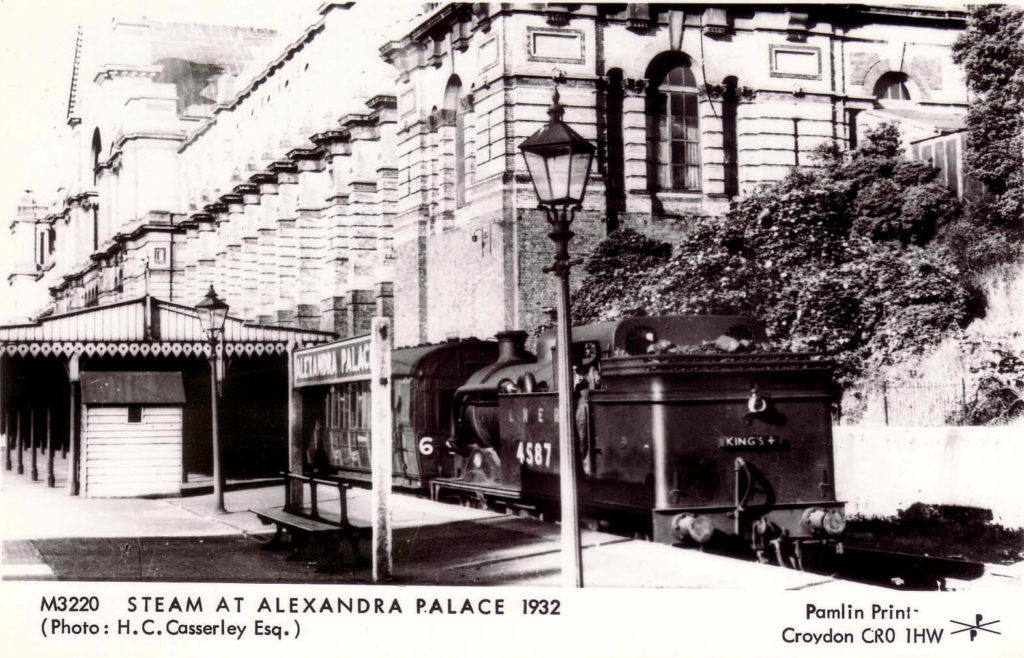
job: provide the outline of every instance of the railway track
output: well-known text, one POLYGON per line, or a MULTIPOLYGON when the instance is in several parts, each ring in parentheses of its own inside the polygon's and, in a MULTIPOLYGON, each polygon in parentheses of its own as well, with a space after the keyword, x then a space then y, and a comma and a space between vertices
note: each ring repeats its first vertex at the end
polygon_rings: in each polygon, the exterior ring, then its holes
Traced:
POLYGON ((895 589, 923 591, 948 590, 950 581, 968 581, 981 577, 985 570, 984 563, 906 553, 852 545, 844 545, 840 553, 815 555, 808 565, 808 570, 830 575, 836 578, 895 589))

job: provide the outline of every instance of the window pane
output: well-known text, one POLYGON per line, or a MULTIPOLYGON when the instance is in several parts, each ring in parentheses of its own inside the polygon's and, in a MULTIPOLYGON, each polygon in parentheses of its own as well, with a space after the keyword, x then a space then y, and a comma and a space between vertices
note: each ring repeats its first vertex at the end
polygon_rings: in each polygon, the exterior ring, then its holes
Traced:
POLYGON ((699 165, 700 161, 699 152, 699 145, 696 143, 687 143, 685 163, 689 165, 699 165))
POLYGON ((683 86, 690 87, 696 87, 696 83, 695 78, 690 68, 686 67, 681 68, 683 76, 682 81, 683 86))
POLYGON ((672 143, 671 154, 671 161, 673 165, 681 165, 687 162, 687 150, 688 145, 684 142, 677 141, 672 143))
POLYGON ((687 104, 684 103, 684 97, 689 95, 679 93, 673 93, 669 95, 670 97, 669 101, 671 108, 671 115, 674 117, 682 117, 684 114, 684 108, 687 104))
POLYGON ((685 139, 687 134, 685 122, 677 120, 672 122, 672 139, 685 139))
POLYGON ((686 189, 698 190, 701 186, 700 175, 700 170, 698 166, 687 166, 686 169, 687 173, 686 182, 686 189))
POLYGON ((685 99, 685 113, 688 118, 692 117, 694 121, 696 121, 697 113, 697 94, 688 93, 686 94, 681 94, 685 99))
POLYGON ((672 167, 673 182, 672 187, 678 189, 687 189, 686 180, 686 168, 681 166, 672 167))
POLYGON ((683 82, 683 72, 682 67, 677 67, 672 69, 671 69, 665 77, 664 83, 674 86, 680 86, 683 82))

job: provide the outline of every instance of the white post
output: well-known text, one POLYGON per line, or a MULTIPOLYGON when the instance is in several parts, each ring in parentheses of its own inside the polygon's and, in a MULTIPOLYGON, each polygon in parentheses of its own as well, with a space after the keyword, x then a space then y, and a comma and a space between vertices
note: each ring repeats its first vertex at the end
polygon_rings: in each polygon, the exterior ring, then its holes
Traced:
POLYGON ((392 559, 391 493, 393 441, 393 418, 391 402, 391 352, 393 343, 390 318, 374 317, 371 326, 371 469, 372 487, 371 492, 372 524, 372 571, 374 583, 384 581, 391 577, 393 564, 392 559))
MULTIPOLYGON (((303 429, 302 422, 303 399, 301 391, 294 387, 295 378, 294 353, 296 346, 294 341, 290 340, 287 345, 286 355, 288 362, 288 451, 287 456, 288 472, 302 474, 303 443, 302 438, 303 429)), ((302 509, 304 496, 302 481, 286 479, 285 501, 287 509, 302 509)))

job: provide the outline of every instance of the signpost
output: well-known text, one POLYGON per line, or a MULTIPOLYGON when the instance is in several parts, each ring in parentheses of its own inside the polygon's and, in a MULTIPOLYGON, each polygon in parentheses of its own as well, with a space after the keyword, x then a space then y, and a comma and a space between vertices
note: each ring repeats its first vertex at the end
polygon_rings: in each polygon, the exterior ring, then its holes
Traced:
MULTIPOLYGON (((393 442, 393 420, 391 378, 391 356, 393 341, 390 318, 376 317, 372 323, 370 334, 304 349, 293 350, 290 362, 291 386, 289 417, 289 467, 293 472, 301 469, 303 449, 302 404, 302 389, 358 382, 369 382, 370 404, 370 441, 372 541, 372 573, 375 582, 387 581, 391 576, 393 567, 392 552, 391 494, 393 442)), ((288 492, 290 505, 301 503, 301 483, 298 490, 288 492)))
POLYGON ((389 318, 377 317, 372 320, 371 408, 371 474, 372 480, 371 499, 373 556, 372 561, 373 581, 379 582, 389 579, 393 568, 392 555, 391 493, 393 443, 393 417, 391 387, 391 361, 392 341, 391 322, 389 318))

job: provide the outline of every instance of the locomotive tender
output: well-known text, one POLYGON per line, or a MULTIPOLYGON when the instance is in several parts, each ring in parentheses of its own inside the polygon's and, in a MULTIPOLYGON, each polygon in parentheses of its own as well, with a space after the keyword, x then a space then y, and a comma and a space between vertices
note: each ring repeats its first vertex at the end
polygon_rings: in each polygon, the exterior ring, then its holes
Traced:
MULTIPOLYGON (((699 545, 714 540, 741 540, 760 554, 773 553, 781 563, 783 552, 792 552, 799 561, 799 543, 824 543, 844 532, 843 503, 836 501, 830 412, 837 396, 830 362, 809 354, 759 352, 765 337, 763 324, 749 318, 733 316, 632 317, 573 328, 574 410, 581 515, 642 533, 661 543, 699 545)), ((433 419, 428 432, 396 427, 396 473, 409 473, 408 460, 414 444, 419 446, 417 478, 404 483, 428 487, 434 499, 458 499, 557 516, 560 466, 554 331, 539 337, 537 358, 524 350, 525 332, 499 333, 496 361, 475 371, 460 387, 448 375, 442 388, 422 380, 402 389, 396 374, 396 404, 431 410, 416 417, 433 419), (416 391, 436 391, 429 405, 417 402, 416 391), (444 451, 440 434, 450 434, 444 451)), ((452 356, 461 353, 455 345, 434 347, 452 356)), ((404 375, 417 382, 415 367, 404 375)))

